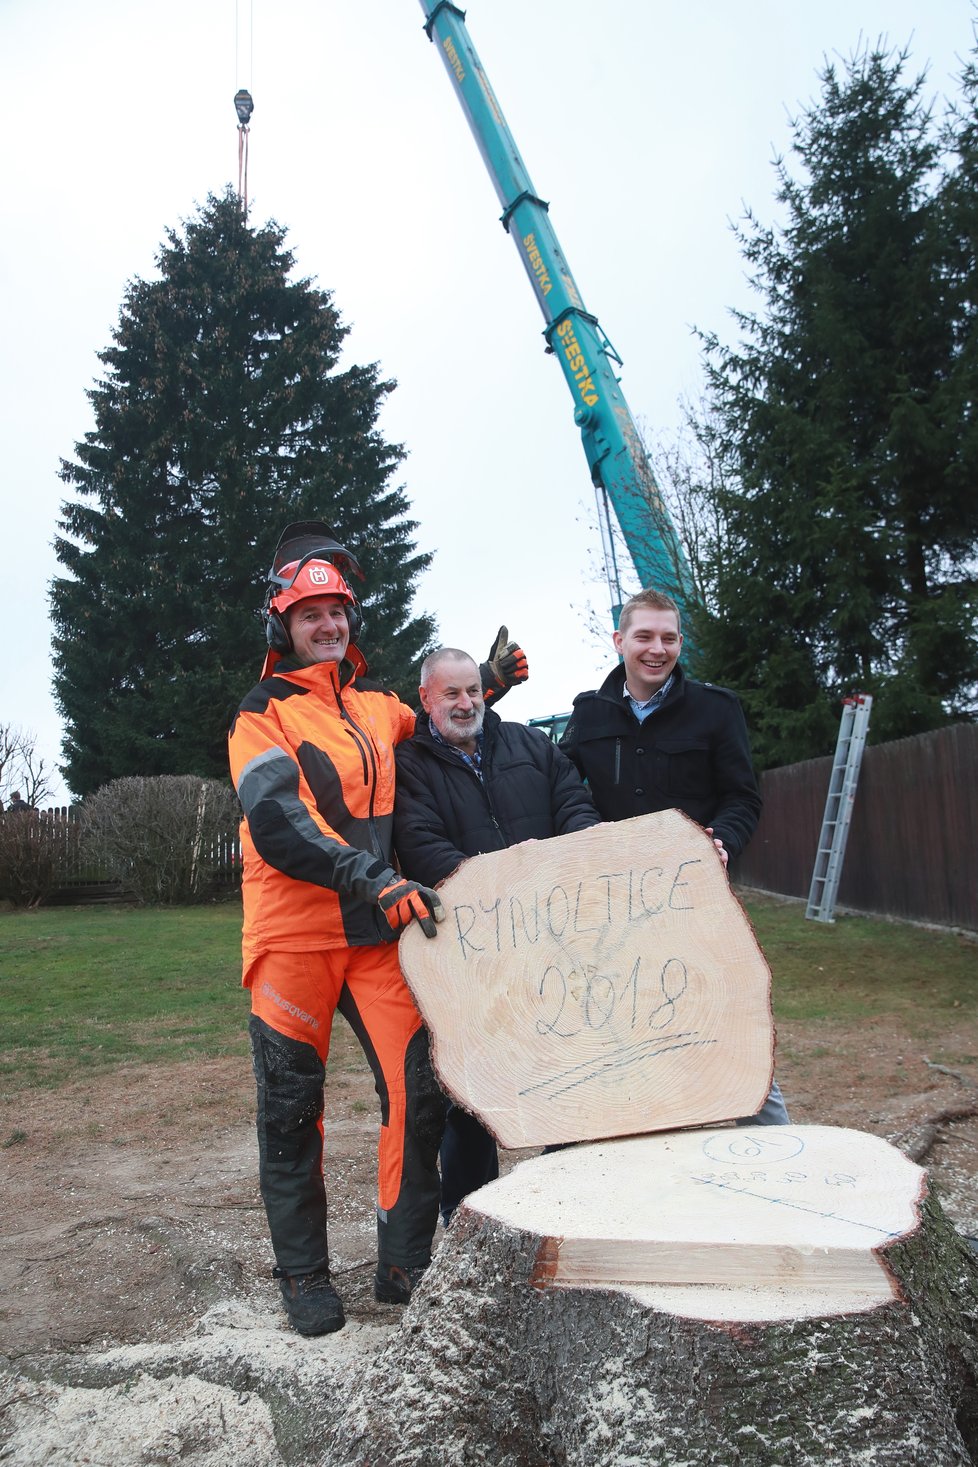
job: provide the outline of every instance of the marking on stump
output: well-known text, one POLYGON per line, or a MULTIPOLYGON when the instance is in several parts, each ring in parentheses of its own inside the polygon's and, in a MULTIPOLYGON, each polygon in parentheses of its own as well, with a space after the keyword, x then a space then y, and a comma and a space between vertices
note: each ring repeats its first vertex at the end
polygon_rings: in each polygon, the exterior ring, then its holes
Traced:
POLYGON ((887 1230, 875 1224, 849 1217, 834 1211, 808 1206, 779 1197, 772 1197, 748 1188, 706 1176, 691 1176, 689 1180, 698 1184, 714 1187, 782 1207, 872 1231, 886 1238, 898 1238, 904 1236, 904 1231, 887 1230))

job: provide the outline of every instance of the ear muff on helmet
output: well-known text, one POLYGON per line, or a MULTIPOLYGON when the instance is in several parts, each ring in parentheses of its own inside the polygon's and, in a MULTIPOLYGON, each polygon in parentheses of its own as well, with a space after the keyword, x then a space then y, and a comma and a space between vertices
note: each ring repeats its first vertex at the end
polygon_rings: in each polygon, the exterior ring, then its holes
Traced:
POLYGON ((267 608, 263 613, 264 618, 267 644, 270 650, 280 655, 285 655, 292 650, 292 641, 286 625, 278 612, 267 608))
POLYGON ((358 643, 364 630, 365 622, 360 603, 354 598, 348 607, 347 614, 350 631, 350 639, 352 643, 358 643))

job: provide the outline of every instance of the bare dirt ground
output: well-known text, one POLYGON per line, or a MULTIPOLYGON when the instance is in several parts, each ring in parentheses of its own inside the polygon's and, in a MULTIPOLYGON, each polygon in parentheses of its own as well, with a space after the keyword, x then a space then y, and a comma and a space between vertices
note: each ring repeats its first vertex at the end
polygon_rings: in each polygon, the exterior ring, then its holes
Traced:
MULTIPOLYGON (((7 1358, 159 1338, 185 1330, 192 1318, 224 1295, 247 1294, 276 1307, 277 1287, 269 1281, 272 1261, 257 1187, 253 1081, 247 1059, 116 1072, 97 1081, 31 1094, 28 1114, 18 1106, 0 1107, 0 1233, 0 1319, 7 1358)), ((874 1132, 909 1150, 931 1141, 923 1162, 959 1230, 978 1237, 978 1117, 957 1112, 978 1111, 978 1037, 969 1026, 942 1034, 939 1053, 970 1060, 953 1066, 958 1079, 932 1066, 911 1034, 877 1023, 859 1033, 825 1022, 779 1030, 778 1076, 794 1121, 854 1127, 874 1132)), ((327 1089, 327 1175, 330 1197, 330 1245, 349 1318, 385 1324, 397 1313, 372 1301, 375 1113, 372 1078, 348 1029, 337 1021, 327 1089)))
MULTIPOLYGON (((185 1445, 130 1456, 106 1445, 105 1427, 95 1432, 105 1455, 68 1445, 60 1456, 57 1432, 29 1451, 23 1442, 41 1440, 36 1431, 24 1436, 24 1378, 41 1383, 30 1408, 51 1418, 57 1403, 46 1382, 84 1383, 85 1362, 114 1347, 184 1340, 223 1308, 239 1308, 233 1328, 271 1330, 282 1347, 318 1347, 287 1332, 270 1272, 272 1262, 256 1180, 253 1080, 245 1058, 126 1071, 56 1090, 31 1092, 28 1109, 0 1106, 0 1333, 3 1356, 16 1372, 0 1405, 10 1405, 7 1429, 0 1423, 0 1459, 17 1463, 134 1462, 283 1462, 275 1447, 196 1456, 185 1445)), ((922 1039, 897 1026, 875 1023, 857 1032, 832 1023, 784 1024, 779 1031, 778 1075, 795 1122, 849 1126, 874 1132, 919 1155, 959 1231, 978 1237, 978 1040, 968 1019, 922 1039)), ((327 1131, 331 1255, 350 1324, 337 1340, 377 1349, 402 1312, 373 1302, 375 1098, 370 1074, 349 1031, 338 1021, 329 1065, 327 1131)))

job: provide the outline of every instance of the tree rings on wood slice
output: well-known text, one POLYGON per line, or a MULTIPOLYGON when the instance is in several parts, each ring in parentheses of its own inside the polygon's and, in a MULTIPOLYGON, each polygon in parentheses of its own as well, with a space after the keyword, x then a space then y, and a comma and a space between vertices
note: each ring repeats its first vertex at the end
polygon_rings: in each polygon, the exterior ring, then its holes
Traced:
POLYGON ((508 1148, 649 1132, 757 1114, 767 1096, 773 1073, 774 1035, 770 1001, 770 971, 709 835, 678 811, 666 811, 471 858, 439 888, 447 917, 431 940, 413 923, 400 939, 400 963, 432 1037, 435 1068, 445 1089, 508 1148))
POLYGON ((886 1248, 917 1230, 925 1173, 900 1152, 877 1136, 846 1129, 779 1126, 690 1131, 576 1146, 520 1163, 507 1176, 470 1195, 462 1206, 533 1239, 537 1257, 533 1280, 538 1288, 622 1288, 650 1307, 690 1317, 747 1320, 818 1316, 867 1310, 901 1297, 886 1260, 886 1248))

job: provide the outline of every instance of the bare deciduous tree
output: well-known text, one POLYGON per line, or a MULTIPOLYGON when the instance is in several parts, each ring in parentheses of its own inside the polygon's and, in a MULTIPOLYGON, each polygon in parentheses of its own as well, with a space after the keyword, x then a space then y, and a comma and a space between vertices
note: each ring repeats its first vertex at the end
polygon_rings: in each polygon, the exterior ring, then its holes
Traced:
MULTIPOLYGON (((684 631, 692 632, 694 642, 697 618, 711 616, 717 609, 717 570, 729 550, 729 528, 726 510, 731 474, 724 460, 717 418, 706 399, 696 403, 681 399, 682 425, 672 440, 652 439, 645 423, 638 422, 658 490, 658 496, 641 495, 649 520, 649 542, 657 538, 668 547, 674 540, 664 532, 667 518, 685 558, 685 566, 677 558, 673 566, 674 582, 688 585, 684 631), (655 504, 662 503, 666 515, 657 519, 655 504)), ((611 520, 611 551, 621 578, 621 594, 626 598, 641 589, 617 521, 611 520)), ((611 624, 608 612, 587 600, 582 611, 590 639, 614 653, 610 643, 611 624)), ((606 584, 605 566, 594 559, 587 579, 606 584)), ((596 538, 599 530, 597 513, 590 511, 585 517, 596 538)), ((676 587, 660 586, 655 589, 670 591, 676 587)), ((603 548, 605 560, 609 554, 606 544, 603 548)))
POLYGON ((729 548, 729 526, 726 509, 732 471, 725 463, 719 428, 714 411, 704 398, 697 405, 684 398, 680 403, 682 424, 674 440, 668 444, 661 440, 655 445, 646 444, 664 500, 675 524, 688 564, 698 606, 708 614, 715 612, 717 605, 716 590, 717 568, 729 548))
POLYGON ((44 801, 50 799, 54 790, 54 771, 49 762, 39 753, 37 735, 31 730, 21 728, 8 723, 0 723, 0 798, 5 808, 16 791, 27 804, 36 808, 44 801))

